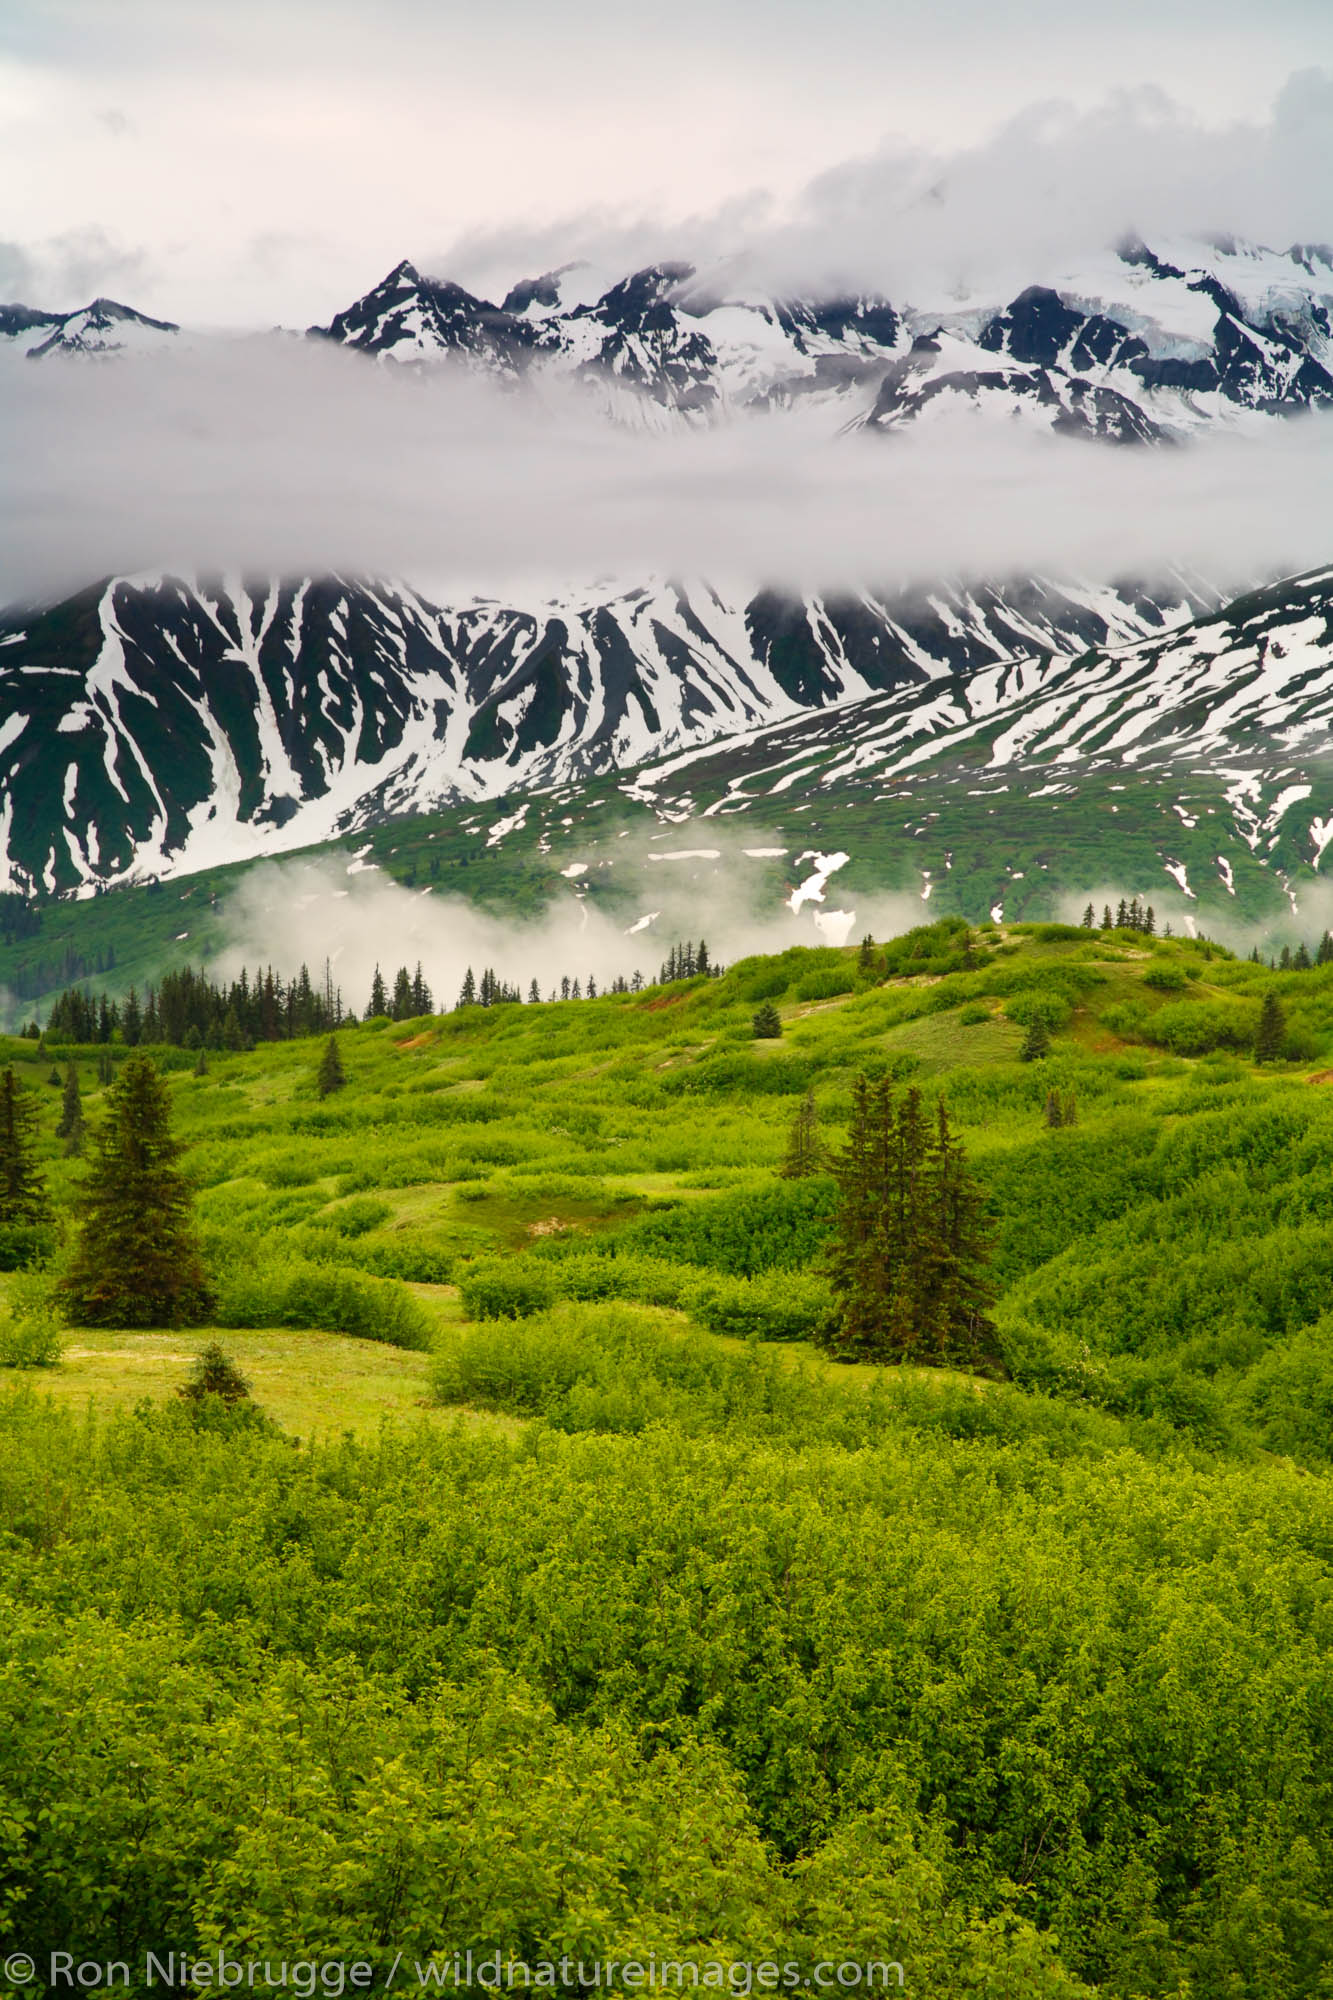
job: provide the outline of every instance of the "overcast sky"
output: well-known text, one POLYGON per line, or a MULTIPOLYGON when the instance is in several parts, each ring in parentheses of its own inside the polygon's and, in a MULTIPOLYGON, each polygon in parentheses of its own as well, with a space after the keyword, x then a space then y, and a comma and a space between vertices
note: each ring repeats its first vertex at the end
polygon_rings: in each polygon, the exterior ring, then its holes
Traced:
POLYGON ((0 7, 0 296, 65 310, 100 292, 189 323, 299 325, 329 317, 406 254, 490 283, 573 247, 728 248, 762 236, 798 249, 832 234, 849 259, 895 241, 899 218, 929 191, 965 246, 1006 225, 1047 238, 1124 223, 1238 228, 1267 236, 1332 234, 1333 97, 1333 27, 1330 0, 998 0, 652 0, 472 0, 15 0, 0 7))

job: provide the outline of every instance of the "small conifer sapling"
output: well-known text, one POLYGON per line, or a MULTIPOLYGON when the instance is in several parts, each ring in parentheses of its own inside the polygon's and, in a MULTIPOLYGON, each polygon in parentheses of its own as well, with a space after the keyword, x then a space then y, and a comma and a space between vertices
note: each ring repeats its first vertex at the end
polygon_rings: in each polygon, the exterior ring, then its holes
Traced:
POLYGON ((345 1086, 346 1076, 336 1036, 329 1036, 317 1070, 316 1084, 319 1095, 322 1099, 345 1086))

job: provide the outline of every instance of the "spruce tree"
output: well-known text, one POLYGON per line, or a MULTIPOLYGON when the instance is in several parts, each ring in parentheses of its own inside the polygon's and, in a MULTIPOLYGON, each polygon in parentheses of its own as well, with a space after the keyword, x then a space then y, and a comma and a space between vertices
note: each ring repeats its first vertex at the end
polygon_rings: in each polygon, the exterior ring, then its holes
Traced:
POLYGON ((477 990, 473 969, 469 966, 466 970, 457 1005, 461 1008, 477 1004, 477 990))
POLYGON ((1059 1092, 1052 1088, 1047 1094, 1044 1110, 1044 1121, 1047 1127, 1053 1129, 1061 1127, 1063 1123, 1063 1110, 1059 1092))
POLYGON ((321 1099, 344 1087, 346 1078, 336 1037, 331 1035, 328 1040, 317 1070, 316 1085, 321 1099))
POLYGON ((15 1076, 12 1066, 6 1066, 0 1077, 0 1225, 32 1226, 47 1220, 49 1213, 44 1177, 34 1157, 34 1137, 37 1120, 36 1107, 15 1076))
POLYGON ((1025 1062, 1039 1060, 1047 1056, 1050 1050, 1050 1035, 1048 1026, 1042 1016, 1036 1016, 1029 1026, 1024 1040, 1019 1052, 1019 1059, 1025 1062))
POLYGON ((1094 907, 1091 900, 1086 907, 1081 921, 1082 927, 1090 930, 1095 928, 1095 916, 1094 907))
POLYGON ((1333 961, 1333 935, 1326 929, 1321 938, 1316 955, 1316 964, 1321 966, 1333 961))
POLYGON ((873 937, 867 933, 861 940, 857 960, 857 971, 863 974, 871 974, 875 969, 875 947, 873 937))
POLYGON ((150 1057, 135 1054, 127 1060, 109 1094, 106 1117, 94 1137, 94 1157, 78 1203, 81 1225, 71 1265, 59 1288, 68 1319, 76 1325, 162 1327, 191 1324, 207 1318, 213 1301, 199 1256, 193 1221, 193 1194, 178 1164, 184 1149, 171 1133, 169 1094, 150 1057))
POLYGON ((880 1359, 886 1351, 892 1279, 903 1252, 898 1211, 889 1199, 894 1111, 891 1087, 885 1079, 873 1085, 862 1074, 853 1085, 852 1113, 845 1148, 834 1166, 839 1192, 825 1264, 839 1308, 838 1323, 829 1343, 840 1359, 880 1359))
POLYGON ((65 1142, 64 1149, 67 1155, 76 1156, 82 1152, 84 1133, 84 1121, 77 1069, 74 1063, 69 1063, 64 1081, 61 1116, 56 1128, 56 1136, 65 1142))
POLYGON ((1264 997, 1254 1047, 1254 1061, 1258 1064, 1280 1060, 1285 1039, 1285 1020, 1282 1008, 1275 993, 1270 990, 1264 997))
POLYGON ((916 1089, 895 1105, 891 1084, 860 1078, 853 1088, 853 1111, 846 1149, 834 1166, 840 1192, 825 1262, 839 1306, 839 1321, 825 1342, 839 1358, 1000 1369, 995 1332, 987 1315, 994 1296, 988 1275, 990 1236, 980 1191, 967 1170, 961 1147, 952 1135, 942 1098, 932 1130, 916 1089))
POLYGON ((193 1075, 198 1078, 206 1077, 209 1073, 205 1049, 201 1048, 193 1069, 193 1075))
POLYGON ((368 1018, 378 1018, 388 1015, 389 1011, 388 995, 378 963, 374 971, 368 1008, 368 1018))
POLYGON ((791 1129, 786 1154, 780 1171, 783 1177, 793 1179, 807 1178, 822 1172, 824 1167, 824 1151, 819 1135, 817 1110, 813 1090, 808 1090, 799 1108, 791 1129))
POLYGON ((772 1002, 766 1002, 755 1011, 752 1022, 753 1035, 757 1039, 776 1039, 781 1037, 782 1031, 781 1017, 777 1008, 772 1002))
POLYGON ((963 1149, 951 1132, 943 1096, 938 1099, 933 1141, 924 1176, 926 1220, 921 1249, 922 1268, 918 1283, 919 1359, 991 1373, 1005 1373, 989 1311, 997 1296, 989 1274, 993 1238, 981 1189, 969 1173, 963 1149))
POLYGON ((394 1021, 401 1021, 411 1018, 413 1013, 413 1000, 411 979, 406 966, 401 966, 395 977, 391 1008, 394 1021))
POLYGON ((537 980, 534 977, 531 981, 528 996, 529 1004, 535 1004, 540 1002, 540 992, 537 980))
POLYGON ((1108 930, 1113 927, 1113 923, 1112 916, 1109 904, 1103 908, 1101 929, 1108 930))
POLYGON ((1299 971, 1312 970, 1312 959, 1303 939, 1299 944, 1293 962, 1293 969, 1299 971))

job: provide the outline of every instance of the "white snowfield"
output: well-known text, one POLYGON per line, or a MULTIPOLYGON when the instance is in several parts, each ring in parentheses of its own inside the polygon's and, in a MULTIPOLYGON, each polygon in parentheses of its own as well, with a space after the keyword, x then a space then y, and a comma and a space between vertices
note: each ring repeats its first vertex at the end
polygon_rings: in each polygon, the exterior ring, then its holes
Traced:
MULTIPOLYGON (((882 757, 878 731, 862 739, 860 713, 879 685, 910 684, 908 734, 925 746, 960 719, 952 660, 961 647, 979 662, 966 699, 981 714, 1025 693, 1039 667, 1012 659, 1014 649, 1077 655, 1093 629, 1109 642, 1179 624, 1191 614, 1190 590, 1134 595, 1029 581, 1008 597, 1003 590, 792 600, 771 615, 752 593, 661 581, 609 594, 604 585, 518 605, 479 598, 442 608, 409 586, 326 579, 262 584, 143 575, 106 584, 96 600, 98 647, 86 668, 51 664, 32 617, 0 655, 0 784, 15 800, 0 866, 0 882, 92 893, 99 884, 170 876, 316 844, 397 815, 509 800, 485 825, 485 844, 499 848, 523 828, 525 795, 655 764, 656 781, 719 740, 743 749, 775 723, 821 711, 858 717, 841 761, 850 768, 882 757), (66 781, 54 802, 43 773, 59 739, 66 781), (806 664, 796 679, 781 663, 795 634, 806 664), (866 673, 848 654, 856 631, 866 673)), ((689 818, 690 801, 674 801, 669 817, 689 818)))

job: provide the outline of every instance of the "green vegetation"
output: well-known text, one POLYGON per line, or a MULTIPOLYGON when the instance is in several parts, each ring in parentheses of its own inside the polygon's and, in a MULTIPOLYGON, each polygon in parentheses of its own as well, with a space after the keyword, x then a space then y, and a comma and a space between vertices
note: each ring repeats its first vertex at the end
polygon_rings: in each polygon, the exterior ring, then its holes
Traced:
POLYGON ((839 1311, 827 1338, 830 1350, 843 1359, 882 1362, 916 1361, 990 1371, 997 1365, 994 1326, 987 1315, 996 1295, 989 1279, 990 1230, 982 1215, 982 1198, 951 1132, 942 1094, 932 1129, 919 1091, 912 1087, 897 1104, 887 1080, 872 1086, 860 1077, 854 1086, 846 1150, 835 1163, 839 1192, 826 1256, 839 1311))
MULTIPOLYGON (((34 1237, 0 1313, 0 1597, 11 1642, 0 1675, 0 1890, 7 1938, 142 1968, 144 1951, 420 1962, 445 1947, 538 1960, 901 1961, 908 1991, 928 1996, 1320 1996, 1333 1952, 1333 1091, 1333 963, 1275 972, 1202 942, 1155 937, 1140 928, 930 925, 888 945, 792 953, 593 1002, 491 1005, 341 1028, 342 1088, 320 1091, 326 1036, 211 1052, 157 1048, 153 1086, 185 1151, 215 1323, 188 1337, 106 1326, 61 1340, 50 1297, 72 1266, 77 1192, 100 1168, 68 1154, 57 1129, 73 1074, 90 1134, 107 1133, 149 1066, 120 1045, 7 1046, 62 1242, 34 1237), (951 1335, 891 1368, 831 1358, 847 1293, 826 1245, 872 1184, 847 1171, 860 1146, 959 1194, 969 1283, 988 1229, 995 1304, 974 1293, 1007 1380, 951 1335), (1258 1042, 1269 997, 1284 1017, 1275 1050, 1258 1042), (777 1012, 781 1039, 754 1039, 761 1005, 777 1012), (1049 1050, 1019 1060, 1035 1022, 1049 1050)), ((944 1279, 907 1316, 949 1329, 944 1279)))
POLYGON ((108 1095, 104 1119, 96 1135, 94 1160, 79 1195, 79 1239, 58 1289, 63 1310, 74 1324, 109 1326, 173 1326, 194 1323, 205 1317, 212 1300, 197 1249, 192 1213, 192 1191, 178 1167, 182 1146, 171 1134, 169 1096, 149 1057, 137 1054, 130 1057, 108 1095))

